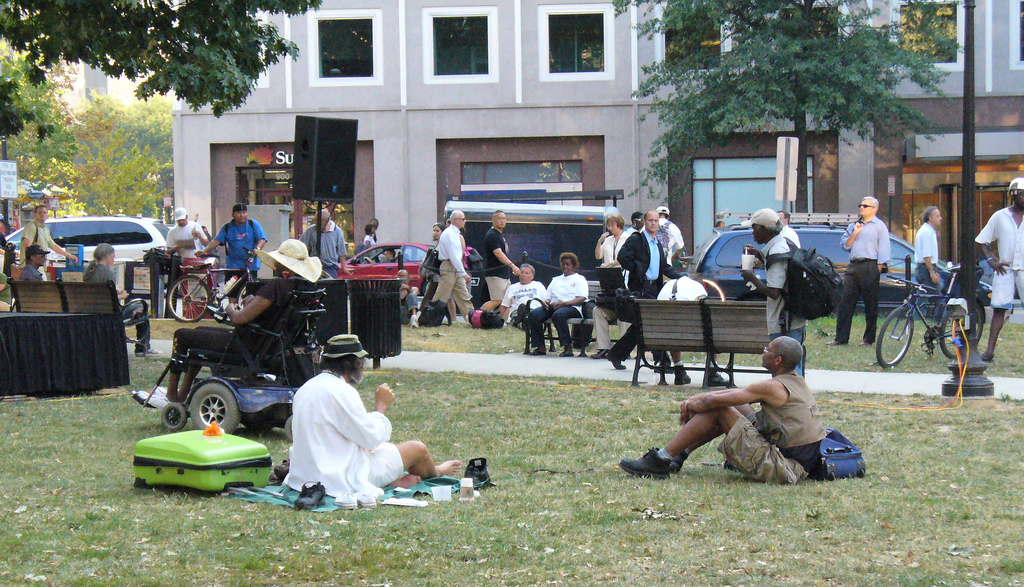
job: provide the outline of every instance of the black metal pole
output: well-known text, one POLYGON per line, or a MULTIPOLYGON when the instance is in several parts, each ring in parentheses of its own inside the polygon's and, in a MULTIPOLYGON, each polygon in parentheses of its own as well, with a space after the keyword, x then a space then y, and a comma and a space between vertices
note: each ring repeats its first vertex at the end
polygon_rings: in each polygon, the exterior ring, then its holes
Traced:
MULTIPOLYGON (((976 0, 964 0, 965 17, 963 103, 962 192, 959 204, 959 246, 961 294, 967 305, 967 331, 968 345, 960 351, 966 354, 966 372, 962 384, 963 397, 994 397, 994 384, 984 375, 985 365, 980 359, 979 340, 979 325, 969 318, 982 309, 976 305, 976 283, 975 272, 977 265, 975 237, 975 196, 976 176, 975 141, 975 16, 976 0)), ((949 365, 953 376, 942 384, 942 396, 955 396, 961 385, 960 376, 960 366, 954 361, 949 365)))

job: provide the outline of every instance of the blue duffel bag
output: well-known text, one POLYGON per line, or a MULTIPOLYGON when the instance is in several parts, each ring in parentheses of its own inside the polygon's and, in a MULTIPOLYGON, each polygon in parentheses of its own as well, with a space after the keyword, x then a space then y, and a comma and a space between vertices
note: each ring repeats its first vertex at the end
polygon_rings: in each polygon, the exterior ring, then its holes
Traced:
POLYGON ((821 459, 820 480, 831 480, 855 477, 865 477, 866 465, 861 450, 842 434, 833 428, 826 428, 826 437, 821 441, 819 449, 821 459))

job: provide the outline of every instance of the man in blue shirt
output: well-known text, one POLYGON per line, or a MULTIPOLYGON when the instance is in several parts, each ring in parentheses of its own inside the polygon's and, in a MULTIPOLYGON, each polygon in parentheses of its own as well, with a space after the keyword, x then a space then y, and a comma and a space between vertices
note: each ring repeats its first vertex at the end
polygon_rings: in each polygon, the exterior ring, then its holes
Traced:
POLYGON ((250 252, 261 250, 267 239, 262 227, 257 221, 248 219, 246 203, 236 203, 232 209, 232 221, 225 223, 217 234, 197 256, 203 256, 222 244, 226 245, 226 268, 241 271, 247 268, 254 272, 259 271, 261 264, 257 257, 249 267, 247 259, 250 252))
POLYGON ((858 300, 862 297, 864 302, 866 326, 861 346, 874 345, 878 310, 879 278, 891 256, 889 233, 884 223, 877 218, 878 200, 870 196, 864 198, 860 205, 860 220, 849 225, 840 240, 844 250, 850 251, 850 261, 843 278, 843 296, 837 312, 837 322, 835 339, 826 344, 833 346, 848 344, 853 316, 858 300))

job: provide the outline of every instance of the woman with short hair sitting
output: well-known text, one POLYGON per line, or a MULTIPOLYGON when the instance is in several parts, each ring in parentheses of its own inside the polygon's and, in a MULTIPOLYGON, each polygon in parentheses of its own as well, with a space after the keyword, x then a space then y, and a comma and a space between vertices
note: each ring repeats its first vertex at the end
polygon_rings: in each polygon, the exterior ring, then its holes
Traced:
MULTIPOLYGON (((140 358, 157 356, 161 354, 150 347, 150 326, 147 305, 141 300, 136 299, 125 302, 129 293, 123 290, 117 290, 118 300, 124 304, 122 310, 122 317, 124 321, 143 319, 136 326, 135 356, 140 358)), ((101 283, 116 282, 112 268, 115 258, 115 251, 112 245, 105 243, 100 243, 93 252, 94 259, 88 264, 83 275, 83 281, 101 283)))
POLYGON ((549 318, 555 326, 563 352, 558 355, 564 357, 572 356, 572 339, 567 320, 583 318, 581 307, 588 294, 588 285, 585 278, 577 273, 579 261, 575 254, 567 252, 560 255, 559 262, 563 274, 552 279, 541 306, 533 309, 528 316, 533 350, 530 355, 546 355, 544 342, 543 325, 549 318))

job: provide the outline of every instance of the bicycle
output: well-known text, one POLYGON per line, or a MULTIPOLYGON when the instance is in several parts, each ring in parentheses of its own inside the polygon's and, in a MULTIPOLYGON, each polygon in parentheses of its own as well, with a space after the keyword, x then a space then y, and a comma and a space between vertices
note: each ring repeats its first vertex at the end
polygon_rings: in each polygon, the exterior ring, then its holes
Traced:
MULTIPOLYGON (((936 343, 949 360, 957 359, 956 349, 958 336, 953 329, 962 333, 966 328, 963 322, 962 308, 947 305, 959 290, 956 283, 959 276, 959 266, 951 268, 949 282, 943 290, 937 290, 915 282, 894 276, 890 278, 913 289, 905 301, 885 318, 876 340, 876 360, 882 368, 892 368, 905 358, 913 339, 915 322, 920 321, 925 327, 922 349, 930 356, 934 355, 936 343)), ((985 313, 977 304, 973 304, 971 323, 980 336, 985 322, 985 313)))
MULTIPOLYGON (((244 291, 245 284, 255 279, 252 269, 247 269, 240 278, 216 285, 215 275, 219 274, 234 273, 236 269, 215 268, 208 262, 204 261, 200 263, 183 264, 181 268, 182 276, 168 287, 167 304, 168 312, 178 321, 188 323, 199 322, 207 313, 207 306, 211 304, 216 305, 222 299, 239 290, 244 291)), ((247 268, 251 266, 255 258, 254 252, 248 252, 247 268)))

